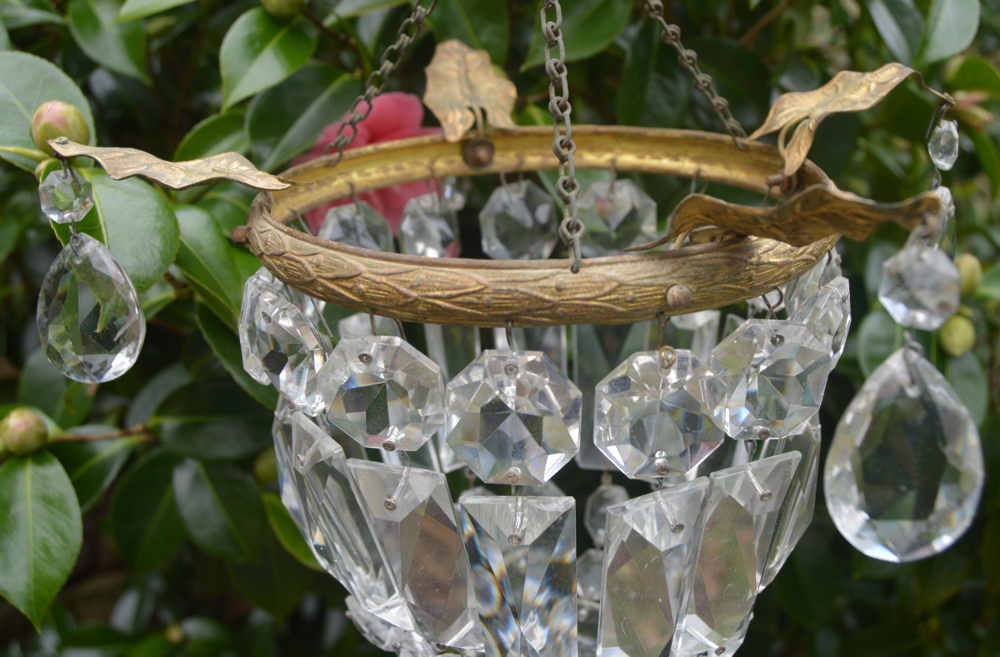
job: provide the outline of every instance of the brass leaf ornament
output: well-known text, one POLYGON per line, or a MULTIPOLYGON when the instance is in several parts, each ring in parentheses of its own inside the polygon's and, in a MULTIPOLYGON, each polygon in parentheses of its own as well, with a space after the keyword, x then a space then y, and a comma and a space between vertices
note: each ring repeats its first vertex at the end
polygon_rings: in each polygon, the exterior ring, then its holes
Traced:
POLYGON ((486 120, 495 127, 512 128, 516 127, 511 117, 517 94, 515 86, 492 66, 489 54, 482 50, 473 50, 460 41, 452 39, 438 44, 431 62, 426 69, 427 85, 423 100, 441 123, 446 141, 457 142, 478 122, 482 126, 484 112, 486 120))
POLYGON ((80 144, 63 137, 59 137, 48 142, 55 152, 62 157, 86 156, 96 160, 113 180, 119 180, 133 176, 140 176, 160 183, 167 187, 178 190, 195 185, 218 180, 230 180, 261 191, 275 191, 285 189, 291 186, 274 175, 258 170, 246 157, 234 152, 229 152, 189 161, 169 162, 135 148, 98 147, 80 144))
POLYGON ((949 95, 938 92, 928 87, 918 72, 900 63, 889 63, 872 72, 841 71, 822 87, 808 92, 790 92, 782 95, 775 101, 764 124, 748 138, 756 139, 779 130, 778 148, 784 160, 783 173, 786 177, 792 176, 805 162, 820 123, 829 115, 840 112, 859 112, 873 107, 902 82, 911 77, 916 77, 922 86, 945 102, 955 104, 949 95))

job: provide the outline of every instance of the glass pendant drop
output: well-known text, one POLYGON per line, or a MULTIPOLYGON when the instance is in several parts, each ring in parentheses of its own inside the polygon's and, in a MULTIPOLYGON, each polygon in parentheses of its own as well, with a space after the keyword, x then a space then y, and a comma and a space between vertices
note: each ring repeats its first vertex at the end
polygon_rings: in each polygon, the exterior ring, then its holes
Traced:
POLYGON ((496 259, 545 259, 551 254, 556 242, 557 214, 555 205, 544 191, 531 181, 523 180, 503 185, 493 191, 479 215, 483 250, 490 257, 496 259))
POLYGON ((914 244, 906 247, 885 262, 879 292, 879 300, 896 322, 904 327, 930 331, 936 330, 958 309, 960 301, 960 275, 952 260, 940 249, 919 244, 914 244))
POLYGON ((55 170, 47 175, 39 187, 39 200, 42 211, 53 222, 63 224, 75 223, 83 218, 93 206, 92 188, 90 183, 67 171, 61 170, 55 170))
POLYGON ((829 453, 824 474, 826 499, 830 514, 842 535, 859 550, 870 557, 893 562, 910 561, 937 554, 955 542, 971 524, 984 482, 984 460, 975 422, 944 376, 917 352, 907 347, 894 353, 870 376, 841 418, 829 453))
POLYGON ((50 268, 40 290, 36 315, 40 338, 48 360, 68 378, 87 383, 101 383, 119 377, 133 365, 139 354, 145 335, 145 320, 135 288, 126 273, 103 244, 83 233, 75 233, 50 268))
POLYGON ((928 152, 935 167, 943 171, 951 170, 957 160, 959 152, 959 134, 957 122, 952 120, 941 120, 932 132, 928 145, 928 152))

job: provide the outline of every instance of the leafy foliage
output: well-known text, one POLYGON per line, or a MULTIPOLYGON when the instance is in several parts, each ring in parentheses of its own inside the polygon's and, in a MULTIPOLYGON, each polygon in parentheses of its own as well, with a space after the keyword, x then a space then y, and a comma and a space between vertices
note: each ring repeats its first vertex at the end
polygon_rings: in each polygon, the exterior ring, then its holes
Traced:
MULTIPOLYGON (((85 160, 76 165, 94 187, 96 207, 78 227, 107 244, 137 286, 150 324, 146 345, 136 368, 117 381, 93 387, 62 379, 37 347, 33 308, 41 278, 68 234, 41 221, 34 168, 45 157, 30 140, 29 123, 37 105, 57 98, 78 107, 98 144, 140 147, 164 158, 190 159, 228 150, 244 152, 265 170, 278 172, 315 143, 324 128, 344 115, 408 10, 403 0, 312 0, 296 18, 274 18, 252 0, 4 0, 0 2, 0 156, 9 166, 0 167, 0 417, 16 406, 31 406, 44 416, 55 442, 33 455, 0 460, 0 597, 0 654, 184 655, 375 654, 343 618, 342 589, 321 571, 276 495, 269 430, 276 394, 243 373, 235 331, 244 281, 260 264, 228 238, 245 217, 254 194, 227 183, 173 194, 139 180, 114 182, 85 160)), ((673 0, 665 8, 748 130, 758 126, 776 94, 815 88, 841 69, 871 70, 893 59, 918 67, 930 85, 955 95, 963 137, 960 163, 943 177, 958 201, 957 229, 948 247, 979 257, 985 274, 961 311, 976 324, 976 345, 961 357, 947 357, 934 334, 919 336, 980 423, 990 474, 1000 473, 1000 245, 999 206, 1000 4, 997 0, 673 0)), ((953 549, 924 563, 896 566, 868 560, 845 545, 819 502, 815 522, 785 568, 759 601, 743 655, 996 655, 1000 651, 1000 487, 991 478, 976 524, 953 549)), ((613 0, 564 1, 564 25, 574 121, 719 130, 715 115, 636 3, 613 0)), ((935 106, 915 84, 906 84, 871 112, 824 121, 811 155, 841 187, 878 200, 897 200, 925 190, 933 179, 923 140, 935 106)), ((486 51, 519 88, 518 120, 524 124, 547 123, 547 86, 536 2, 440 0, 428 26, 388 88, 420 93, 435 42, 455 38, 486 51)), ((901 333, 876 301, 881 266, 906 236, 887 226, 865 244, 844 244, 845 271, 851 277, 855 326, 841 365, 830 381, 822 417, 826 440, 863 378, 903 341, 901 333)), ((688 181, 645 178, 664 218, 689 189, 688 181)), ((568 468, 558 483, 572 493, 595 485, 596 475, 568 468)), ((495 179, 473 179, 470 207, 482 202, 495 179)), ((477 235, 475 209, 461 215, 465 235, 477 235)), ((749 203, 745 193, 713 186, 710 193, 749 203)))

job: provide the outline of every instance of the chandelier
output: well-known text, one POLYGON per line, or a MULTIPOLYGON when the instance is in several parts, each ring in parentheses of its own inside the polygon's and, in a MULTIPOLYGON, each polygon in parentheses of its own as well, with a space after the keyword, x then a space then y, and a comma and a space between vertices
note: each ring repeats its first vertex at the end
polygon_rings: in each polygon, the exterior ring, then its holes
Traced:
MULTIPOLYGON (((821 89, 779 97, 764 125, 748 138, 655 0, 645 3, 665 42, 674 46, 728 133, 572 124, 559 2, 543 0, 541 16, 554 129, 516 127, 510 118, 517 90, 491 68, 488 55, 452 41, 442 43, 429 67, 426 103, 440 119, 443 134, 344 150, 431 9, 417 4, 325 156, 271 177, 235 154, 169 164, 138 151, 83 146, 62 138, 49 142, 61 157, 92 156, 116 179, 139 174, 176 188, 224 177, 262 190, 237 235, 264 264, 246 283, 239 329, 245 370, 281 393, 273 428, 282 499, 320 564, 349 590, 348 613, 365 637, 382 649, 419 657, 445 653, 571 657, 578 655, 704 657, 736 653, 748 629, 756 597, 774 578, 811 522, 819 475, 820 407, 828 377, 844 350, 851 321, 850 290, 835 248, 841 236, 863 241, 879 223, 892 221, 912 231, 905 247, 885 264, 879 299, 905 329, 936 330, 958 307, 960 275, 938 243, 954 213, 950 192, 942 186, 895 204, 880 204, 840 190, 806 156, 819 123, 829 113, 867 109, 916 71, 895 63, 870 73, 843 72, 821 89), (486 261, 456 258, 459 210, 466 206, 466 177, 498 174, 500 182, 478 213, 486 261), (360 195, 373 189, 424 180, 428 191, 406 203, 396 254, 389 225, 360 195), (655 204, 629 172, 690 178, 693 190, 673 211, 661 237, 655 204), (603 473, 585 500, 563 495, 551 478, 574 459, 579 467, 603 473), (695 191, 699 182, 722 183, 762 194, 761 205, 738 205, 695 191), (304 213, 346 200, 330 209, 318 234, 294 228, 304 213), (744 301, 750 314, 724 323, 719 308, 744 301), (615 483, 614 472, 650 487, 640 496, 615 483), (577 507, 593 548, 578 552, 577 507), (777 131, 777 149, 755 140, 777 131), (331 321, 334 306, 355 312, 331 321), (567 258, 551 258, 561 238, 567 258)), ((868 556, 899 563, 947 549, 970 525, 984 483, 983 457, 975 424, 954 391, 909 334, 905 345, 873 372, 839 421, 824 472, 827 507, 843 537, 868 556)), ((136 359, 145 330, 134 289, 106 248, 75 233, 47 279, 39 303, 39 325, 49 358, 72 378, 101 382, 122 374, 136 359), (63 331, 67 280, 90 289, 106 313, 75 337, 63 331)), ((47 178, 40 191, 47 215, 71 225, 91 207, 87 187, 66 167, 47 178)), ((951 98, 929 89, 942 100, 927 141, 935 167, 949 170, 958 155, 957 124, 945 119, 951 98)))

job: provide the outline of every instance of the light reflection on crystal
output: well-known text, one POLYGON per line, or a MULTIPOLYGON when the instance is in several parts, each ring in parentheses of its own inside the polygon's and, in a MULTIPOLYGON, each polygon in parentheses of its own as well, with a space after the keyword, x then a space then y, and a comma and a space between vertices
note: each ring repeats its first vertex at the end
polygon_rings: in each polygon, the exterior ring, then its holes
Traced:
POLYGON ((848 280, 841 276, 820 287, 812 299, 796 304, 796 311, 790 315, 790 321, 806 326, 821 340, 830 339, 831 343, 832 368, 838 362, 845 348, 851 322, 850 288, 848 280))
POLYGON ((531 181, 522 180, 502 185, 493 191, 479 214, 483 251, 490 257, 496 259, 544 259, 550 255, 555 245, 558 232, 556 208, 546 192, 531 181))
POLYGON ((353 596, 347 596, 345 600, 347 615, 364 638, 376 647, 384 651, 397 653, 401 657, 435 657, 439 654, 437 648, 428 642, 415 632, 402 629, 388 623, 366 610, 362 604, 353 596))
POLYGON ((92 187, 90 183, 79 175, 62 170, 54 170, 47 174, 43 181, 39 186, 39 199, 42 212, 53 222, 63 224, 74 223, 84 218, 93 206, 92 187))
POLYGON ((368 337, 374 335, 386 335, 400 337, 396 323, 390 318, 378 315, 371 315, 367 313, 357 313, 340 320, 338 324, 338 335, 341 340, 368 337), (374 332, 372 329, 374 322, 374 332))
POLYGON ((372 250, 393 251, 393 241, 391 229, 387 220, 366 202, 359 201, 332 207, 327 213, 317 234, 318 238, 372 250))
POLYGON ((879 300, 896 322, 905 327, 931 331, 937 330, 958 309, 960 301, 960 274, 952 261, 941 249, 916 243, 906 247, 883 263, 882 279, 879 289, 879 300))
MULTIPOLYGON (((671 321, 676 327, 690 333, 690 342, 689 349, 696 358, 703 362, 707 362, 713 348, 717 345, 719 328, 721 317, 721 312, 717 310, 709 310, 681 315, 671 316, 671 321)), ((676 347, 687 345, 681 344, 672 344, 676 347)))
POLYGON ((585 503, 583 522, 585 527, 590 534, 596 546, 601 546, 605 543, 607 515, 610 507, 624 503, 629 499, 628 493, 623 487, 612 484, 602 484, 589 495, 585 503))
POLYGON ((399 230, 399 234, 402 252, 427 257, 457 256, 460 249, 458 237, 458 224, 455 211, 442 201, 438 193, 430 193, 410 198, 404 208, 399 230))
POLYGON ((934 166, 940 170, 945 171, 951 170, 958 158, 959 150, 959 138, 958 123, 953 120, 941 119, 935 127, 928 142, 928 151, 934 166))
POLYGON ((578 218, 586 228, 581 244, 583 257, 595 257, 621 254, 625 249, 655 241, 657 232, 656 202, 633 182, 626 179, 617 179, 613 181, 595 181, 580 196, 577 203, 578 218))
POLYGON ((516 328, 512 329, 515 345, 509 344, 506 330, 502 328, 493 328, 494 347, 499 350, 510 350, 514 349, 540 351, 546 354, 549 358, 564 374, 568 374, 567 359, 568 352, 567 331, 565 326, 551 326, 547 327, 534 327, 516 328))

